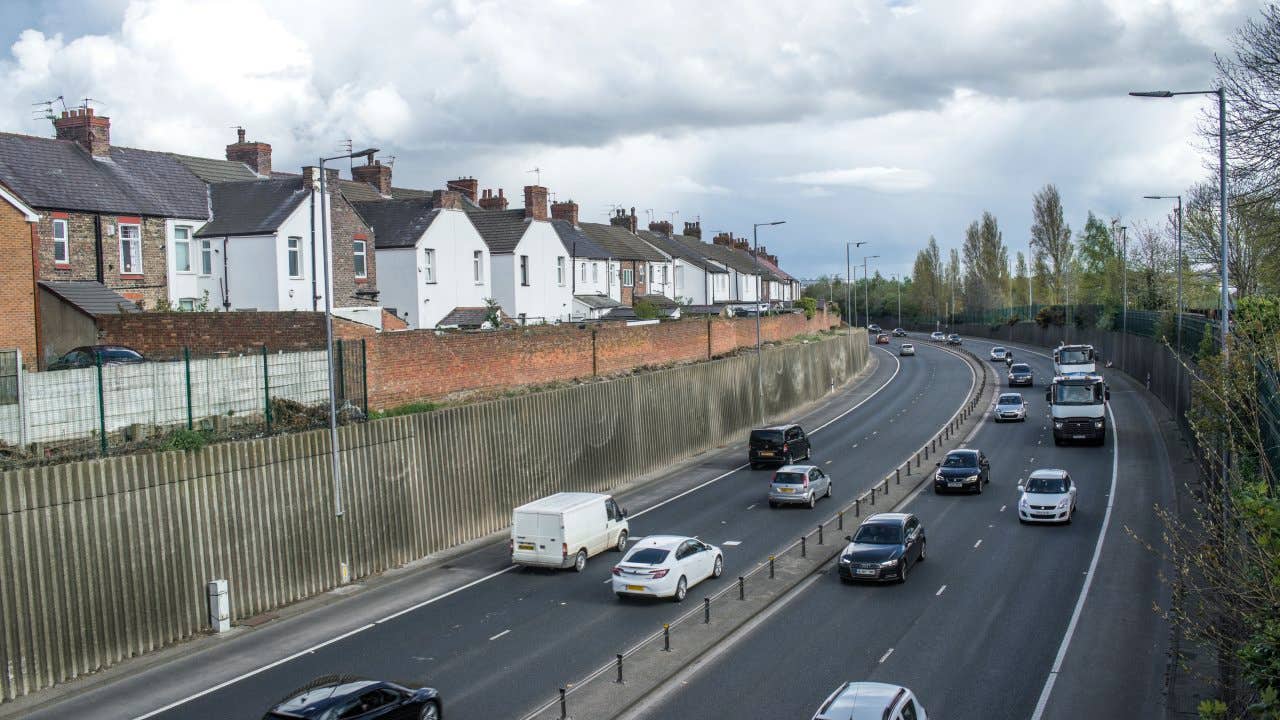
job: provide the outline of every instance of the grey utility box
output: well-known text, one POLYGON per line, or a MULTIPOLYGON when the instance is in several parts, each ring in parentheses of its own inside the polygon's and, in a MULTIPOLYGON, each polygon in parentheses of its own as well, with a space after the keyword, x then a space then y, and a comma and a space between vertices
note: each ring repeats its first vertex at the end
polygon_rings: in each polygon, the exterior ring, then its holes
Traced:
POLYGON ((230 628, 230 611, 228 581, 223 579, 207 582, 207 594, 210 626, 215 633, 227 632, 230 628))

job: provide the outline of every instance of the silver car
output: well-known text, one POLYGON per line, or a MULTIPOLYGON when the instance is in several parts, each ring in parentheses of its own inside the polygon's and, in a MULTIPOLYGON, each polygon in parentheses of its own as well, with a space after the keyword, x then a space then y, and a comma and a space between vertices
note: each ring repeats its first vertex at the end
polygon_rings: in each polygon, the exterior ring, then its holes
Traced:
POLYGON ((846 682, 827 698, 814 716, 813 720, 928 720, 927 713, 913 693, 905 687, 877 682, 846 682))
POLYGON ((819 497, 832 497, 832 485, 830 477, 821 469, 812 465, 787 465, 776 471, 771 480, 768 496, 769 507, 777 507, 783 504, 803 504, 813 509, 819 497))
POLYGON ((900 356, 913 356, 916 354, 915 349, 913 344, 909 343, 903 343, 900 348, 900 356))
POLYGON ((999 397, 993 414, 995 422, 1014 421, 1026 422, 1027 408, 1025 400, 1021 393, 1003 393, 999 397))

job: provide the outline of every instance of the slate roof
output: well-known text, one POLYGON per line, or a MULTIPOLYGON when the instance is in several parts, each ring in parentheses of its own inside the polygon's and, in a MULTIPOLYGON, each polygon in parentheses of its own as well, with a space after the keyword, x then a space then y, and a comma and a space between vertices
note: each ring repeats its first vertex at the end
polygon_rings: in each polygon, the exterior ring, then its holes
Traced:
POLYGON ((603 319, 612 320, 620 320, 624 321, 631 320, 638 320, 639 318, 634 309, 628 306, 620 306, 610 311, 603 319))
POLYGON ((257 175, 248 166, 241 162, 199 157, 170 153, 170 156, 174 158, 204 182, 209 183, 244 181, 259 179, 257 175))
POLYGON ((776 264, 764 257, 760 257, 759 259, 762 266, 766 268, 778 279, 784 283, 794 282, 795 278, 784 271, 776 264))
POLYGON ((759 275, 765 280, 781 280, 770 271, 762 263, 757 267, 755 260, 750 254, 743 251, 712 243, 696 241, 700 249, 706 252, 711 258, 728 266, 743 274, 750 275, 759 275))
POLYGON ((617 308, 622 304, 607 295, 593 294, 574 295, 576 300, 591 309, 617 308))
POLYGON ((429 200, 414 198, 403 200, 381 200, 374 202, 354 202, 353 205, 374 231, 376 249, 381 249, 414 247, 440 212, 429 200))
POLYGON ((132 302, 96 281, 40 281, 39 285, 91 317, 106 315, 118 315, 124 312, 135 312, 140 309, 132 302))
POLYGON ((551 222, 566 250, 575 258, 603 260, 611 259, 610 253, 590 239, 580 228, 576 227, 566 220, 554 219, 551 222))
POLYGON ((197 237, 261 235, 273 233, 310 194, 300 177, 219 183, 208 186, 213 209, 213 219, 196 233, 197 237))
POLYGON ((640 236, 646 241, 664 252, 710 273, 726 274, 727 272, 723 267, 711 261, 706 254, 691 243, 700 243, 696 239, 684 236, 670 236, 650 231, 640 231, 640 236))
POLYGON ((486 307, 456 307, 440 320, 437 326, 450 326, 455 325, 461 328, 480 328, 486 321, 488 312, 486 307))
POLYGON ((524 234, 528 221, 524 218, 524 209, 513 209, 511 210, 496 210, 472 212, 467 213, 469 218, 485 242, 492 254, 512 254, 524 234))
POLYGON ((664 262, 668 259, 660 252, 623 227, 608 224, 590 223, 581 223, 580 228, 595 243, 608 252, 612 258, 623 260, 639 260, 655 262, 664 262))
POLYGON ((209 217, 208 197, 205 184, 169 154, 114 146, 110 148, 108 157, 97 160, 75 142, 0 132, 0 178, 32 207, 111 213, 124 213, 156 216, 200 219, 209 217))

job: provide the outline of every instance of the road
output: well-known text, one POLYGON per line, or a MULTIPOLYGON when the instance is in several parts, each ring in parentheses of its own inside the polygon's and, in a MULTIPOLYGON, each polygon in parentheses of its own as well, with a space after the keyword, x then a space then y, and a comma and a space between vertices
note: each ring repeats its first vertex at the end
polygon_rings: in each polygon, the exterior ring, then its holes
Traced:
MULTIPOLYGON (((1168 502, 1172 489, 1156 425, 1135 384, 1117 373, 1111 378, 1114 427, 1105 447, 1055 447, 1042 388, 1052 369, 1049 359, 1018 350, 1015 358, 1032 363, 1038 388, 1023 391, 1032 405, 1027 423, 983 423, 967 445, 983 449, 991 459, 992 482, 981 496, 938 496, 926 490, 907 503, 906 510, 919 515, 927 531, 928 560, 913 569, 905 585, 845 586, 830 566, 764 620, 713 652, 634 712, 639 718, 809 717, 830 692, 847 680, 871 680, 905 685, 915 692, 931 717, 997 719, 1161 716, 1165 631, 1150 604, 1162 598, 1158 560, 1126 535, 1125 526, 1158 538, 1152 502, 1168 502), (1079 486, 1078 516, 1067 526, 1020 525, 1016 515, 1017 482, 1042 466, 1066 468, 1079 486), (1071 622, 1084 583, 1091 584, 1077 622, 1071 622), (1105 521, 1107 527, 1095 573, 1089 571, 1105 521), (1107 519, 1114 470, 1117 501, 1107 519), (1070 626, 1073 641, 1054 664, 1070 626)), ((967 341, 983 358, 993 342, 967 341)))
MULTIPOLYGON (((31 719, 66 717, 198 719, 255 718, 289 691, 315 677, 332 673, 350 673, 438 687, 450 718, 515 717, 547 698, 560 685, 579 677, 679 614, 674 603, 619 602, 606 585, 615 554, 593 558, 585 573, 514 570, 507 564, 505 545, 494 544, 436 570, 416 574, 382 592, 352 598, 160 664, 24 713, 31 719)), ((843 502, 882 477, 941 426, 964 401, 974 377, 967 363, 940 349, 921 346, 919 356, 901 359, 881 348, 877 370, 842 404, 829 404, 819 418, 832 416, 883 384, 884 390, 813 434, 814 460, 834 477, 836 498, 843 502)), ((743 445, 707 455, 701 462, 621 499, 632 512, 632 538, 654 533, 694 534, 725 548, 726 578, 733 577, 808 530, 834 507, 820 502, 818 509, 769 509, 763 498, 770 472, 741 469, 743 445)))

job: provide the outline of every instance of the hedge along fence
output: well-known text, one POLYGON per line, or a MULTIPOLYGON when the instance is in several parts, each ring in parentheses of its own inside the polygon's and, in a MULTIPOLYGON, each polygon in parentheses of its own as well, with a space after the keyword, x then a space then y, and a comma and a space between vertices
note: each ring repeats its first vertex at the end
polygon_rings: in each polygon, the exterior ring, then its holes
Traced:
MULTIPOLYGON (((741 437, 759 415, 755 355, 746 355, 644 375, 342 427, 340 440, 345 516, 335 517, 327 431, 316 431, 213 445, 191 452, 155 453, 16 470, 0 474, 0 646, 0 697, 6 701, 182 640, 207 630, 204 584, 213 579, 229 580, 233 620, 243 619, 338 586, 344 562, 354 579, 364 577, 505 528, 515 505, 561 490, 617 491, 688 456, 741 437)), ((780 419, 853 377, 868 361, 866 333, 857 331, 810 343, 766 348, 762 359, 766 420, 780 419)))

